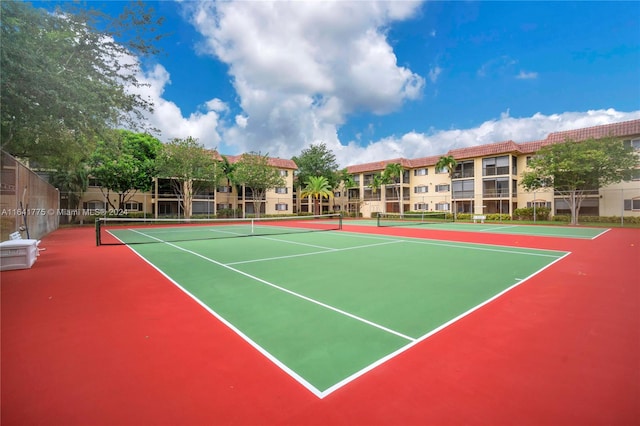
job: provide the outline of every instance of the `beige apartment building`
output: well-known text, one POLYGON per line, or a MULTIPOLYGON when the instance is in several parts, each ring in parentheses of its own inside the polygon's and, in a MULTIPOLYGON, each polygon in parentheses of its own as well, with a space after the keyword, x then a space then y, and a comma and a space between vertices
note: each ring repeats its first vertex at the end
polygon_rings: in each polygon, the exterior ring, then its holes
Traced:
MULTIPOLYGON (((278 169, 285 182, 283 186, 269 190, 263 198, 258 200, 254 196, 250 188, 240 187, 233 185, 228 181, 222 181, 218 186, 198 189, 194 194, 192 202, 192 215, 198 217, 230 216, 241 217, 256 215, 256 207, 262 215, 292 215, 298 212, 294 200, 294 173, 297 167, 293 160, 276 158, 268 158, 268 164, 278 169)), ((101 213, 108 216, 124 212, 149 217, 159 218, 166 217, 179 217, 183 216, 182 200, 176 195, 170 179, 154 178, 152 191, 148 192, 138 192, 129 196, 121 212, 112 207, 117 205, 118 194, 109 193, 96 181, 90 181, 89 187, 82 197, 82 206, 83 212, 92 212, 101 213), (106 198, 111 199, 111 204, 106 202, 106 198)), ((241 156, 225 156, 231 164, 237 162, 241 156)), ((217 159, 221 158, 217 152, 212 151, 212 156, 217 159)))
MULTIPOLYGON (((349 188, 342 186, 335 191, 333 200, 323 200, 322 212, 347 212, 351 215, 369 218, 380 212, 447 212, 481 214, 499 213, 512 216, 516 208, 539 206, 550 208, 553 215, 568 213, 568 205, 552 188, 528 193, 518 183, 533 155, 544 145, 572 140, 579 141, 594 138, 614 137, 624 140, 640 151, 640 120, 623 122, 549 134, 546 139, 528 142, 507 141, 451 150, 440 155, 412 159, 400 158, 350 166, 346 169, 353 177, 356 186, 349 188), (375 188, 372 184, 375 175, 381 173, 389 163, 399 163, 403 169, 402 176, 395 183, 375 188), (446 155, 454 156, 458 164, 452 180, 446 170, 437 170, 435 166, 440 157, 446 155)), ((313 212, 313 204, 310 199, 298 197, 298 189, 294 185, 294 176, 298 166, 291 160, 271 157, 268 163, 278 169, 286 182, 284 186, 270 190, 262 200, 255 200, 250 189, 224 182, 215 188, 198 191, 193 200, 193 215, 208 217, 235 214, 237 218, 256 215, 254 200, 258 201, 259 215, 288 215, 313 212)), ((582 204, 581 215, 600 216, 640 216, 640 166, 634 180, 593 191, 582 204)), ((155 179, 152 192, 135 194, 124 206, 127 212, 153 217, 181 217, 180 201, 167 179, 155 179)), ((84 195, 82 207, 111 214, 104 194, 94 181, 84 195)), ((231 163, 237 162, 241 156, 226 156, 231 163)), ((117 197, 111 193, 112 202, 117 197)))
MULTIPOLYGON (((440 155, 413 159, 399 158, 347 167, 357 186, 340 192, 334 203, 341 206, 342 210, 370 217, 378 212, 438 211, 477 214, 475 215, 498 213, 510 215, 518 208, 541 206, 550 208, 553 215, 569 213, 569 206, 552 188, 529 193, 520 186, 519 181, 530 159, 542 146, 569 140, 578 141, 611 137, 621 139, 640 151, 640 120, 623 122, 549 134, 545 140, 519 143, 510 140, 501 142, 451 150, 440 155), (376 192, 372 186, 374 176, 382 172, 389 163, 399 163, 405 171, 395 184, 383 186, 376 192), (437 170, 435 165, 442 156, 452 156, 458 162, 452 180, 446 170, 437 170)), ((640 216, 640 165, 633 180, 592 191, 584 201, 581 208, 581 215, 602 216, 640 216)))

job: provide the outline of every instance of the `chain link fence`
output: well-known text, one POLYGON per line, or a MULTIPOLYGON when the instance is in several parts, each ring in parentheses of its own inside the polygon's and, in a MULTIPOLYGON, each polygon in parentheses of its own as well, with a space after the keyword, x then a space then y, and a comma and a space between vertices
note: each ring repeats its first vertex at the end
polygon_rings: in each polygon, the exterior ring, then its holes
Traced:
POLYGON ((10 234, 17 231, 21 232, 23 238, 39 239, 58 228, 59 222, 60 197, 56 188, 10 155, 2 151, 0 161, 0 240, 4 241, 8 239, 10 234))

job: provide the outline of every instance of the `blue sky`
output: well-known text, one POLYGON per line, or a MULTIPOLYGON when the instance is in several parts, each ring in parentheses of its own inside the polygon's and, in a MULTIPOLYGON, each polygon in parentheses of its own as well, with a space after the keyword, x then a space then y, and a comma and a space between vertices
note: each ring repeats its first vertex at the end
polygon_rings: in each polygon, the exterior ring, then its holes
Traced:
MULTIPOLYGON (((551 132, 640 118, 640 2, 466 2, 280 1, 174 2, 149 2, 167 20, 162 29, 172 34, 161 43, 166 54, 141 65, 140 76, 151 85, 143 94, 154 99, 157 111, 146 119, 162 131, 160 139, 193 136, 206 146, 227 154, 257 151, 289 159, 314 143, 324 142, 335 153, 341 166, 400 157, 413 158, 446 153, 450 149, 511 139, 520 142, 541 139, 551 132)), ((103 7, 115 13, 124 3, 112 2, 103 7)), ((89 2, 95 8, 102 3, 89 2)))

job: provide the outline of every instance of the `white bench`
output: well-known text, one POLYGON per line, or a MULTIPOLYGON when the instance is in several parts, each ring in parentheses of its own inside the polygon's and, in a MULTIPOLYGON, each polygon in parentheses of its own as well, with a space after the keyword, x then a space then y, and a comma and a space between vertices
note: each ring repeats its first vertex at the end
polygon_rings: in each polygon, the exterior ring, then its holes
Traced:
POLYGON ((473 218, 473 222, 476 223, 479 221, 483 224, 486 219, 486 215, 474 215, 473 218))

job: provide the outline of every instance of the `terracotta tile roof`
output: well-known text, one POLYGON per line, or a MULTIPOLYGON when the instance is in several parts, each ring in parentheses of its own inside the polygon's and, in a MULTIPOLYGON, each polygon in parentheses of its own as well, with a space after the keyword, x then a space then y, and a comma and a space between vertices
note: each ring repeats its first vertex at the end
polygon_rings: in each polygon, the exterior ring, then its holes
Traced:
POLYGON ((577 141, 581 141, 589 139, 597 139, 607 137, 616 137, 623 136, 640 135, 640 120, 633 120, 624 122, 614 123, 586 128, 550 133, 546 140, 550 142, 563 142, 567 140, 577 141))
MULTIPOLYGON (((268 157, 268 163, 269 165, 279 169, 288 169, 297 170, 298 168, 294 161, 289 159, 285 159, 272 157, 268 157)), ((225 156, 231 164, 238 162, 241 159, 242 155, 225 155, 225 156)), ((212 154, 216 160, 221 160, 222 156, 216 151, 212 151, 212 154)))
POLYGON ((450 150, 447 154, 453 156, 456 160, 461 159, 473 158, 506 153, 520 153, 520 146, 511 140, 505 141, 496 143, 450 150))
POLYGON ((550 145, 548 144, 552 143, 546 140, 537 140, 539 141, 535 141, 520 143, 518 144, 520 149, 520 153, 525 154, 534 153, 541 149, 541 148, 546 145, 550 145))
POLYGON ((412 161, 404 158, 397 158, 393 159, 368 163, 349 166, 347 168, 347 172, 351 174, 355 174, 367 172, 371 172, 380 171, 384 170, 387 164, 400 163, 404 169, 409 169, 415 166, 411 165, 412 161))
POLYGON ((442 156, 429 156, 427 157, 423 157, 410 160, 409 159, 410 168, 419 168, 424 167, 433 166, 438 162, 441 157, 442 156))

